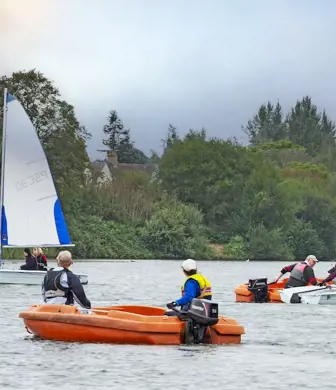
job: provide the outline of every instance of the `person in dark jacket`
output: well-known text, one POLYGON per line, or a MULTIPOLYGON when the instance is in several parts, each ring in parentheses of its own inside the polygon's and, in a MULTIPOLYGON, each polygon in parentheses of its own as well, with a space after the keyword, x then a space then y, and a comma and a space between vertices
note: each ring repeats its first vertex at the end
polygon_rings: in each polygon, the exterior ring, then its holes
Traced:
POLYGON ((317 285, 322 286, 323 286, 327 284, 329 282, 333 282, 333 284, 336 284, 336 265, 328 271, 329 275, 329 276, 325 278, 322 282, 317 285))
POLYGON ((46 304, 58 304, 73 305, 76 303, 80 306, 90 310, 91 304, 86 295, 82 285, 78 277, 69 270, 72 263, 72 257, 70 251, 61 251, 57 257, 57 267, 54 268, 48 271, 44 278, 42 285, 42 293, 43 299, 46 304))
POLYGON ((319 260, 313 255, 309 255, 303 262, 291 264, 283 268, 280 273, 274 281, 276 282, 284 275, 290 271, 290 276, 284 287, 284 288, 299 287, 305 286, 309 284, 317 285, 317 281, 314 272, 313 268, 319 260))
POLYGON ((333 263, 334 263, 333 267, 329 270, 328 271, 329 274, 333 274, 331 273, 336 272, 336 260, 334 260, 333 263))
POLYGON ((37 260, 38 265, 38 269, 43 271, 47 271, 47 258, 45 254, 43 253, 42 248, 34 248, 33 251, 33 253, 37 260))
POLYGON ((24 248, 24 254, 26 263, 19 268, 22 270, 38 270, 38 266, 36 258, 31 253, 30 249, 28 248, 24 248))

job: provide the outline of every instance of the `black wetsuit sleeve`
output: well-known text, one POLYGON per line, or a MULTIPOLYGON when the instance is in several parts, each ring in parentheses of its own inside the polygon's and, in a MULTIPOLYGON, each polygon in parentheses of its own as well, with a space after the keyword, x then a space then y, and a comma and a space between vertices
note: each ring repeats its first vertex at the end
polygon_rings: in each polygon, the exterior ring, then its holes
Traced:
POLYGON ((68 284, 70 289, 73 294, 75 300, 84 307, 88 309, 92 308, 91 307, 91 303, 87 298, 85 292, 81 283, 78 277, 71 272, 67 272, 68 280, 68 284))
POLYGON ((43 300, 45 301, 45 284, 47 276, 47 274, 43 279, 41 287, 43 300))
POLYGON ((331 281, 336 278, 336 269, 333 269, 335 270, 331 273, 330 274, 327 278, 325 278, 323 282, 325 282, 326 283, 331 281))
POLYGON ((285 267, 280 271, 283 275, 287 273, 287 272, 291 272, 297 263, 295 263, 290 265, 289 265, 285 267))

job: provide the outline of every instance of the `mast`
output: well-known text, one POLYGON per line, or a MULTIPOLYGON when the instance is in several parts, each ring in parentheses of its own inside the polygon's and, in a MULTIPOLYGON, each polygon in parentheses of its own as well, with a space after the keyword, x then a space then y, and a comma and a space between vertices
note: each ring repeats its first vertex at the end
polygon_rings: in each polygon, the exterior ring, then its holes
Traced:
POLYGON ((5 86, 4 91, 4 96, 3 117, 3 121, 2 142, 2 152, 1 173, 1 178, 0 205, 0 265, 1 267, 2 259, 2 216, 3 218, 2 211, 3 206, 4 184, 4 172, 5 154, 6 132, 7 107, 7 89, 5 86))

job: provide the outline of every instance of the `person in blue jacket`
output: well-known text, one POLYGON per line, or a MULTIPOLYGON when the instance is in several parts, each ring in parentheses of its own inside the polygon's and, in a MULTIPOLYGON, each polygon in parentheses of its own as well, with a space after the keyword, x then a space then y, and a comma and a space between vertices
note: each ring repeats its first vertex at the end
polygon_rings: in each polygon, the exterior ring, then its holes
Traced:
MULTIPOLYGON (((171 309, 177 306, 181 306, 181 310, 188 311, 191 301, 195 298, 212 300, 212 294, 211 285, 208 279, 206 278, 197 271, 197 265, 195 260, 191 259, 188 259, 183 262, 181 266, 184 273, 186 277, 186 279, 181 288, 181 293, 182 297, 174 301, 167 304, 168 309, 171 309)), ((178 314, 174 311, 166 311, 165 315, 175 315, 178 314)))

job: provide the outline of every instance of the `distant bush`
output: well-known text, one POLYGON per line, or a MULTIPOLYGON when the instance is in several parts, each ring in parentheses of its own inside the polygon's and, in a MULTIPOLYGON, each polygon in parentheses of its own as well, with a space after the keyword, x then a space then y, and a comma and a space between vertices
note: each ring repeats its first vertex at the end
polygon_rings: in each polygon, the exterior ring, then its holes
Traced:
POLYGON ((146 221, 142 233, 142 239, 146 246, 154 253, 156 257, 167 258, 184 258, 188 257, 201 258, 207 258, 213 254, 211 249, 207 245, 202 213, 194 206, 187 205, 177 202, 163 203, 161 202, 156 205, 156 210, 152 215, 150 219, 146 221))
POLYGON ((76 245, 73 250, 74 257, 81 258, 105 258, 118 259, 122 258, 137 259, 142 259, 153 258, 153 254, 145 247, 139 236, 139 229, 130 225, 126 225, 113 221, 104 221, 101 217, 93 216, 81 216, 71 220, 69 228, 71 228, 72 240, 76 245))

